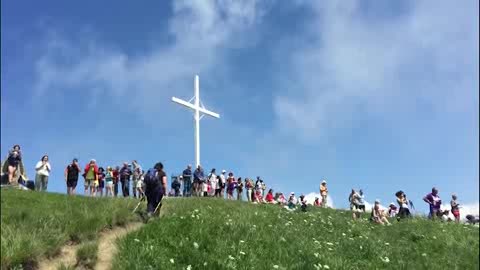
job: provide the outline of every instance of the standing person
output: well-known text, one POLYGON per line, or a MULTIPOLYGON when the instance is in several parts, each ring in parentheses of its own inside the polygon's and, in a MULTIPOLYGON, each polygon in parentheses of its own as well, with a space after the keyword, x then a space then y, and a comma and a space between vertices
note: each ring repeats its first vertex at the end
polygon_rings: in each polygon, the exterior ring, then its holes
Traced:
POLYGON ((361 189, 359 190, 358 199, 358 207, 359 211, 363 211, 365 213, 366 209, 365 211, 365 204, 363 190, 361 189))
POLYGON ((352 212, 352 217, 354 220, 361 217, 361 213, 359 209, 359 195, 353 188, 349 196, 350 208, 352 212))
POLYGON ((227 180, 227 199, 232 200, 233 200, 233 193, 235 189, 235 184, 236 182, 232 172, 229 172, 228 176, 229 176, 227 180))
POLYGON ((137 187, 137 183, 140 179, 141 174, 142 170, 142 167, 138 164, 137 160, 133 160, 132 162, 133 172, 133 177, 132 192, 135 199, 137 196, 137 191, 136 193, 137 187))
POLYGON ((252 179, 246 178, 245 179, 245 187, 247 191, 246 196, 247 196, 247 200, 248 202, 252 202, 252 195, 253 185, 253 181, 250 180, 252 179))
POLYGON ((220 181, 221 185, 220 196, 218 197, 225 198, 226 182, 226 170, 222 170, 220 177, 220 181))
POLYGON ((266 187, 266 185, 262 179, 260 179, 262 191, 262 200, 265 195, 266 187))
POLYGON ((263 194, 262 196, 263 190, 263 185, 262 181, 258 176, 257 179, 255 186, 255 189, 254 202, 261 203, 263 202, 263 194))
POLYGON ((79 174, 81 170, 79 165, 78 163, 78 159, 74 158, 71 164, 68 165, 65 170, 65 179, 67 187, 67 194, 70 195, 75 195, 76 189, 76 188, 78 181, 79 174))
POLYGON ((172 182, 171 187, 174 192, 174 197, 178 197, 180 194, 180 188, 181 186, 177 176, 173 176, 172 178, 172 182))
POLYGON ((113 191, 113 187, 114 175, 113 170, 111 166, 107 166, 107 168, 105 176, 105 190, 106 188, 105 196, 107 197, 110 195, 112 197, 114 196, 113 191))
POLYGON ((452 194, 452 200, 450 202, 451 207, 451 211, 454 216, 456 224, 460 222, 460 212, 459 207, 460 209, 460 205, 457 201, 457 197, 456 194, 452 194))
POLYGON ((184 181, 184 185, 183 194, 185 197, 189 197, 191 196, 192 188, 192 176, 191 165, 188 165, 186 169, 183 171, 182 176, 184 181))
POLYGON ((51 171, 51 166, 48 160, 49 160, 48 155, 44 155, 41 159, 36 165, 35 170, 36 168, 35 186, 35 190, 38 191, 46 191, 47 189, 49 175, 51 171))
POLYGON ((98 166, 96 165, 96 161, 97 160, 93 159, 86 165, 84 172, 85 184, 85 195, 87 195, 89 190, 90 192, 90 196, 94 197, 96 194, 96 189, 98 185, 98 166))
POLYGON ((432 192, 426 195, 423 199, 425 202, 429 204, 430 211, 429 216, 429 218, 434 219, 437 217, 441 217, 441 212, 440 210, 442 201, 441 200, 438 194, 438 190, 434 187, 433 186, 432 191, 432 192))
POLYGON ((320 188, 320 194, 322 198, 322 202, 321 203, 322 207, 326 207, 327 203, 328 190, 326 185, 327 183, 324 179, 321 183, 320 188))
POLYGON ((240 176, 237 181, 237 200, 242 200, 243 192, 243 186, 244 188, 243 184, 242 179, 240 176))
POLYGON ((119 172, 121 185, 122 191, 122 193, 124 197, 128 197, 129 195, 129 185, 130 177, 132 174, 127 162, 124 162, 122 167, 119 172))
POLYGON ((409 207, 409 204, 405 194, 403 191, 398 191, 395 195, 397 198, 397 202, 399 206, 399 211, 397 216, 397 220, 400 221, 400 219, 407 218, 409 218, 411 215, 409 207))
POLYGON ((202 182, 203 182, 205 177, 204 174, 203 167, 202 169, 201 165, 198 165, 196 170, 194 172, 194 184, 193 182, 194 192, 195 196, 200 197, 202 194, 202 182))
POLYGON ((121 167, 117 166, 116 167, 113 171, 113 191, 114 197, 117 197, 118 193, 118 186, 120 177, 119 172, 120 172, 120 168, 121 167))
POLYGON ((167 189, 167 178, 166 174, 163 169, 163 164, 160 162, 158 162, 153 169, 149 169, 147 173, 144 178, 145 183, 146 187, 145 194, 147 198, 147 212, 149 217, 157 213, 155 210, 160 208, 162 199, 167 189))
POLYGON ((102 196, 103 198, 103 192, 105 185, 104 178, 105 180, 105 171, 103 167, 99 167, 98 172, 98 180, 97 193, 99 193, 101 198, 102 196))
POLYGON ((297 202, 297 200, 295 196, 294 192, 291 192, 288 200, 288 209, 292 210, 296 208, 297 202))
POLYGON ((213 197, 215 194, 215 190, 217 189, 218 183, 216 174, 216 170, 217 169, 213 168, 210 173, 208 177, 208 184, 210 187, 210 191, 208 195, 213 197))
POLYGON ((218 175, 217 178, 217 187, 215 191, 215 195, 213 196, 220 198, 222 197, 222 184, 221 175, 218 175))

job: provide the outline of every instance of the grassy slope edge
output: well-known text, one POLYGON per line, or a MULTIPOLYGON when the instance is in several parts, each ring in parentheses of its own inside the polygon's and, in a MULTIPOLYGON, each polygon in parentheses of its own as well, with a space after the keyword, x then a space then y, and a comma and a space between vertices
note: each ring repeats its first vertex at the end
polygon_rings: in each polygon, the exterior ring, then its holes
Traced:
POLYGON ((394 222, 392 226, 377 226, 365 220, 352 221, 350 212, 330 209, 309 209, 308 213, 292 212, 270 205, 254 205, 238 202, 228 202, 222 200, 192 198, 194 199, 170 199, 165 202, 167 209, 162 218, 145 226, 138 231, 130 234, 119 241, 119 253, 123 255, 115 258, 113 269, 184 269, 326 269, 325 264, 330 269, 479 269, 479 231, 478 227, 449 223, 432 222, 424 219, 415 219, 405 222, 394 222))
POLYGON ((9 189, 1 189, 1 268, 5 269, 36 264, 39 258, 43 256, 53 256, 60 250, 61 246, 70 241, 79 243, 96 239, 98 232, 105 228, 123 225, 136 218, 131 212, 137 201, 126 199, 87 198, 79 196, 71 197, 59 194, 24 191, 9 189))

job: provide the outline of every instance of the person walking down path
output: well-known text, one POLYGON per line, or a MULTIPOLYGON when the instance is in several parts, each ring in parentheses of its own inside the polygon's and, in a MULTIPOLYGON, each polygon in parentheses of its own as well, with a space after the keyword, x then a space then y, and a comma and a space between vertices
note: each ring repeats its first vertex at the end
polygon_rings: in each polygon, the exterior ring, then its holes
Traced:
POLYGON ((327 205, 327 198, 328 194, 327 183, 324 179, 321 183, 320 188, 320 194, 322 199, 321 204, 322 207, 326 207, 327 205))
POLYGON ((90 196, 94 197, 96 195, 96 191, 98 184, 98 167, 95 159, 92 159, 86 166, 84 171, 85 185, 85 195, 87 195, 89 190, 90 192, 90 196))
POLYGON ((74 158, 71 164, 68 165, 65 170, 65 179, 67 187, 67 194, 70 195, 75 195, 78 182, 79 174, 81 171, 80 167, 78 163, 78 159, 74 158))
POLYGON ((164 168, 162 163, 158 162, 153 169, 149 169, 147 173, 144 178, 146 188, 145 193, 147 200, 147 213, 151 218, 151 216, 159 213, 161 206, 162 199, 167 189, 167 178, 166 174, 163 169, 164 168))
POLYGON ((457 196, 456 194, 452 194, 452 200, 450 201, 451 211, 451 212, 454 216, 456 224, 460 222, 460 205, 457 201, 457 196))
POLYGON ((432 192, 426 195, 423 199, 425 202, 429 204, 430 211, 429 212, 429 218, 434 219, 437 217, 441 217, 440 208, 441 210, 441 204, 442 202, 438 194, 438 190, 434 187, 433 186, 432 191, 432 192))
POLYGON ((182 175, 184 183, 183 194, 184 197, 190 197, 192 194, 192 176, 191 165, 188 165, 186 169, 183 171, 182 175))
POLYGON ((44 155, 41 159, 36 165, 35 170, 36 168, 35 186, 35 190, 38 191, 46 191, 48 183, 49 175, 51 171, 51 164, 50 166, 48 155, 44 155))
POLYGON ((129 167, 127 162, 124 162, 122 167, 119 172, 121 185, 123 197, 129 197, 129 185, 130 177, 132 174, 132 172, 129 167))
POLYGON ((132 189, 133 197, 136 198, 137 198, 137 183, 140 179, 142 172, 142 167, 138 164, 137 160, 133 160, 132 163, 133 170, 132 174, 133 174, 132 178, 133 182, 132 185, 132 189))

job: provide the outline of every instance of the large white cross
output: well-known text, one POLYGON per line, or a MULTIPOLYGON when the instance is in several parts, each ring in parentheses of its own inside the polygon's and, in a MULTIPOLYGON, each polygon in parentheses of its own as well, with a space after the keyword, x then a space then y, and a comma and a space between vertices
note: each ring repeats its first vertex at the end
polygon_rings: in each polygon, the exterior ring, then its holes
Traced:
POLYGON ((199 87, 199 76, 196 74, 194 84, 194 97, 187 102, 181 99, 172 96, 172 101, 189 108, 195 111, 194 117, 195 123, 195 165, 197 168, 200 163, 200 121, 204 115, 208 115, 216 118, 220 118, 220 115, 216 113, 210 111, 205 108, 200 100, 199 87), (195 102, 192 104, 192 100, 195 102))

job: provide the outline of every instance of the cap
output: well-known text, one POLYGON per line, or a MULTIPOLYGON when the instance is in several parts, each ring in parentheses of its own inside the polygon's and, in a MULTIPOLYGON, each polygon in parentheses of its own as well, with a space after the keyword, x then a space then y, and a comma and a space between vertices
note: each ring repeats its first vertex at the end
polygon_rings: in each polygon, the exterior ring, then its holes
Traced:
POLYGON ((222 173, 226 173, 226 170, 222 170, 222 173))
POLYGON ((322 184, 326 184, 326 181, 324 180, 323 179, 322 184))

